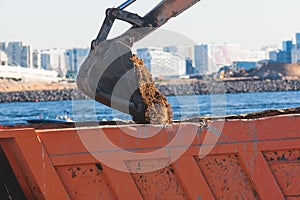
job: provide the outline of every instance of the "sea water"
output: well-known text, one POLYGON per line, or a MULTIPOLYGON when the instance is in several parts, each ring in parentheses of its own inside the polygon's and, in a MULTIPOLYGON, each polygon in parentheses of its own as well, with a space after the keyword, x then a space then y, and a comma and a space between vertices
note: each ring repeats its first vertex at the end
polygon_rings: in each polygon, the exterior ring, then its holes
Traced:
MULTIPOLYGON (((176 120, 182 120, 188 118, 203 116, 221 116, 233 114, 242 114, 270 109, 276 109, 300 107, 300 91, 294 91, 290 92, 275 92, 253 93, 226 94, 206 95, 184 96, 171 96, 167 97, 169 102, 172 106, 174 118, 176 120)), ((67 115, 77 121, 89 121, 132 120, 129 115, 122 113, 96 102, 92 100, 75 100, 73 101, 62 101, 40 102, 26 102, 4 103, 0 103, 0 124, 3 125, 26 124, 28 119, 47 118, 55 118, 62 115, 67 115)))

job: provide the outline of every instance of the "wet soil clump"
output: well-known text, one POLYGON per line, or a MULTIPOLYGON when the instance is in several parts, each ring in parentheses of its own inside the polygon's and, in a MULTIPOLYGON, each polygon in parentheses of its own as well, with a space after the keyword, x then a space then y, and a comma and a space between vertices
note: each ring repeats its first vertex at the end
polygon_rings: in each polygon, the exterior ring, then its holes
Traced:
MULTIPOLYGON (((152 76, 149 72, 142 59, 140 59, 135 55, 131 56, 131 61, 133 61, 135 69, 135 73, 137 77, 138 81, 138 87, 143 103, 145 111, 145 119, 147 123, 154 124, 168 124, 172 122, 172 110, 171 106, 167 101, 166 97, 162 94, 160 92, 155 86, 153 79, 152 81, 152 76)), ((134 122, 139 120, 134 117, 133 118, 134 122)))

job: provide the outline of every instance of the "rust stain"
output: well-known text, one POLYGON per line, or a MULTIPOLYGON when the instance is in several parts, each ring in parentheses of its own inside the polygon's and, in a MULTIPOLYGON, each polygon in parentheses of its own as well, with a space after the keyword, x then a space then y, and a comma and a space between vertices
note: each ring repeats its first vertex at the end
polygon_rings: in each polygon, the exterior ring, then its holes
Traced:
POLYGON ((68 192, 71 199, 82 200, 91 199, 116 199, 112 190, 103 175, 103 171, 100 164, 96 162, 96 164, 83 165, 77 166, 61 166, 56 169, 58 173, 68 192))
POLYGON ((273 151, 263 152, 263 154, 267 162, 285 161, 300 161, 300 149, 291 149, 289 150, 283 150, 273 151))
POLYGON ((182 200, 187 199, 187 197, 184 191, 175 174, 174 169, 170 166, 165 167, 165 168, 158 170, 154 172, 139 174, 132 174, 132 176, 139 190, 143 197, 143 199, 167 199, 165 198, 171 199, 175 199, 182 200))
POLYGON ((221 155, 207 156, 201 159, 197 159, 198 165, 203 173, 203 174, 207 181, 216 199, 258 199, 258 196, 252 185, 239 160, 238 155, 226 154, 225 155, 221 155))
MULTIPOLYGON (((54 199, 55 194, 47 198, 47 193, 33 193, 37 191, 43 191, 44 186, 41 171, 58 177, 54 185, 51 178, 45 186, 48 191, 56 191, 60 195, 58 199, 63 199, 64 195, 71 199, 81 200, 86 199, 118 199, 123 197, 118 192, 123 190, 126 195, 127 188, 134 189, 145 199, 187 199, 190 195, 186 187, 194 183, 194 179, 181 179, 181 170, 175 170, 164 159, 157 158, 157 163, 150 165, 150 160, 141 161, 131 160, 126 161, 127 167, 138 173, 126 173, 113 170, 109 173, 107 167, 94 158, 78 138, 77 129, 59 129, 38 131, 25 129, 1 130, 0 139, 9 143, 1 143, 9 160, 16 175, 20 181, 20 185, 25 193, 40 199, 54 199), (43 155, 41 146, 45 149, 44 156, 49 158, 48 165, 41 169, 41 162, 37 159, 33 159, 35 155, 43 155), (167 163, 162 169, 147 173, 142 172, 145 166, 149 169, 167 163), (32 142, 35 138, 37 147, 32 150, 32 142), (56 189, 60 183, 63 190, 56 189), (115 185, 110 181, 115 179, 115 185), (36 140, 38 135, 40 141, 36 140), (17 166, 20 162, 22 166, 17 166)), ((238 120, 226 119, 222 134, 218 142, 212 150, 206 157, 199 159, 198 155, 202 140, 195 138, 190 148, 184 153, 183 157, 195 160, 193 169, 189 164, 182 166, 186 170, 196 170, 207 184, 206 190, 210 191, 216 199, 275 199, 282 196, 287 199, 298 199, 300 194, 300 139, 299 134, 300 115, 295 115, 256 119, 238 120), (251 173, 252 164, 256 173, 251 173), (257 149, 258 156, 254 154, 257 149)), ((128 137, 122 145, 133 146, 139 145, 138 149, 150 149, 160 143, 162 137, 150 138, 150 142, 136 143, 134 138, 128 137)), ((115 141, 121 138, 120 126, 108 127, 86 128, 84 132, 88 134, 99 129, 104 129, 111 136, 115 137, 115 141)), ((176 134, 176 130, 171 129, 161 134, 171 138, 176 134)), ((148 126, 134 125, 146 132, 156 130, 148 126)), ((208 197, 199 193, 194 196, 204 199, 208 197)), ((199 130, 200 135, 206 130, 199 130)), ((128 196, 133 196, 128 191, 128 196)), ((184 124, 189 127, 189 123, 184 124)))

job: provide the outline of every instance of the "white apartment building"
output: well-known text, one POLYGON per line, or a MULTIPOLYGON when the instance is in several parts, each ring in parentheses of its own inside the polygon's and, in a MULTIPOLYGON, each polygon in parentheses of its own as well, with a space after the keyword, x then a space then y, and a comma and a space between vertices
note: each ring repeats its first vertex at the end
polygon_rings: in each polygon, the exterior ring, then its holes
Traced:
POLYGON ((138 57, 143 59, 145 64, 148 68, 149 72, 151 73, 153 78, 166 77, 174 77, 186 75, 186 59, 178 54, 164 51, 164 49, 162 48, 156 47, 154 48, 149 48, 137 49, 137 53, 138 57))

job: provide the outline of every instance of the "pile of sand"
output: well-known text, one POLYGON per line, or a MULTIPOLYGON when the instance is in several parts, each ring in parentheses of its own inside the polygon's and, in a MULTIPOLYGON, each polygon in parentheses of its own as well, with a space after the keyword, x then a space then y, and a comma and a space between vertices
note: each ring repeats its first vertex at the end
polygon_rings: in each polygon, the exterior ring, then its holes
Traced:
POLYGON ((292 78, 300 78, 300 63, 294 64, 282 63, 274 62, 270 62, 266 64, 259 68, 254 69, 249 71, 248 72, 246 75, 248 77, 257 77, 263 79, 273 79, 292 78))
MULTIPOLYGON (((133 55, 131 59, 133 61, 135 69, 135 72, 138 78, 138 81, 139 91, 141 95, 143 103, 145 106, 145 118, 147 122, 147 123, 154 124, 167 124, 172 122, 172 111, 171 106, 167 101, 166 97, 160 93, 160 91, 156 88, 153 79, 152 81, 152 77, 147 68, 144 64, 143 60, 138 58, 137 56, 133 55)), ((135 120, 135 116, 133 119, 135 120)))

